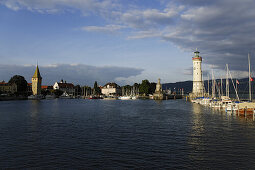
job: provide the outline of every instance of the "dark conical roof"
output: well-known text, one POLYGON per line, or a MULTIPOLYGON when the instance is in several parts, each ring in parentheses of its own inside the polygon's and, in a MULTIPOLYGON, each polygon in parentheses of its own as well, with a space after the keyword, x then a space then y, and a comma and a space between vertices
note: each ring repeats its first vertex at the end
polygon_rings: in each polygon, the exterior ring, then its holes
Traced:
POLYGON ((41 77, 38 65, 37 66, 35 72, 32 78, 38 78, 42 79, 42 77, 41 77))

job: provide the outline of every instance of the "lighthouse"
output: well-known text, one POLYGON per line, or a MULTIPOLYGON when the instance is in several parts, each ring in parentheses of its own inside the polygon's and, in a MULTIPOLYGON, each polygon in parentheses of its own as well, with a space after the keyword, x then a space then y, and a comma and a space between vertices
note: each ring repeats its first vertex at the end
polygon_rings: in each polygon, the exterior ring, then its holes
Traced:
POLYGON ((193 58, 192 57, 193 65, 193 91, 192 89, 193 96, 198 97, 202 97, 203 95, 203 89, 202 72, 202 66, 201 68, 202 61, 202 57, 200 56, 199 55, 200 52, 197 50, 193 53, 195 54, 193 58))

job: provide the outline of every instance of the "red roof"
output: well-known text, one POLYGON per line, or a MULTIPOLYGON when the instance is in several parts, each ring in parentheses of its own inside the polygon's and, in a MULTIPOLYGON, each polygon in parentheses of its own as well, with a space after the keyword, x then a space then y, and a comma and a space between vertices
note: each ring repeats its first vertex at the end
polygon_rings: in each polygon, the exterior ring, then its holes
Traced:
POLYGON ((42 85, 41 88, 42 89, 53 89, 53 86, 42 85))
POLYGON ((43 85, 42 84, 41 89, 47 89, 49 87, 45 85, 43 85))

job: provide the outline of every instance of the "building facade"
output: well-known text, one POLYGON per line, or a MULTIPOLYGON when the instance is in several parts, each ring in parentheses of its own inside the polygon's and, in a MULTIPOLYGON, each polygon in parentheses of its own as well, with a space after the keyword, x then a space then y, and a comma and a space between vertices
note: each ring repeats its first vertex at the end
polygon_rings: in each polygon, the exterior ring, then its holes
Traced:
POLYGON ((121 95, 121 90, 120 86, 115 83, 108 83, 101 88, 101 93, 106 96, 117 96, 121 95))
POLYGON ((33 95, 40 95, 41 93, 41 88, 42 78, 40 74, 38 65, 37 64, 35 72, 32 78, 32 91, 33 95))
POLYGON ((72 95, 75 93, 74 85, 71 83, 66 83, 66 80, 65 83, 62 79, 61 82, 55 82, 54 86, 53 84, 53 89, 56 90, 60 90, 67 93, 67 94, 72 95))
POLYGON ((5 93, 12 93, 12 94, 16 92, 17 92, 17 85, 14 83, 10 84, 3 81, 1 82, 0 83, 0 92, 5 93))
POLYGON ((193 96, 198 97, 202 97, 203 95, 203 89, 204 89, 202 77, 202 58, 199 54, 200 52, 196 50, 194 53, 195 53, 194 57, 192 58, 193 64, 193 88, 192 92, 193 96))

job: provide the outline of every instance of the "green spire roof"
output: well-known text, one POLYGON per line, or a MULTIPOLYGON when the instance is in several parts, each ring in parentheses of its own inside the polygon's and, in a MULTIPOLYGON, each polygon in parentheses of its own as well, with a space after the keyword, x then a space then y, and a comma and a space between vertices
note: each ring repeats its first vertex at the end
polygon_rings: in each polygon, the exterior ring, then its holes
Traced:
POLYGON ((38 78, 42 79, 42 78, 39 71, 38 64, 35 71, 35 72, 32 78, 38 78))

